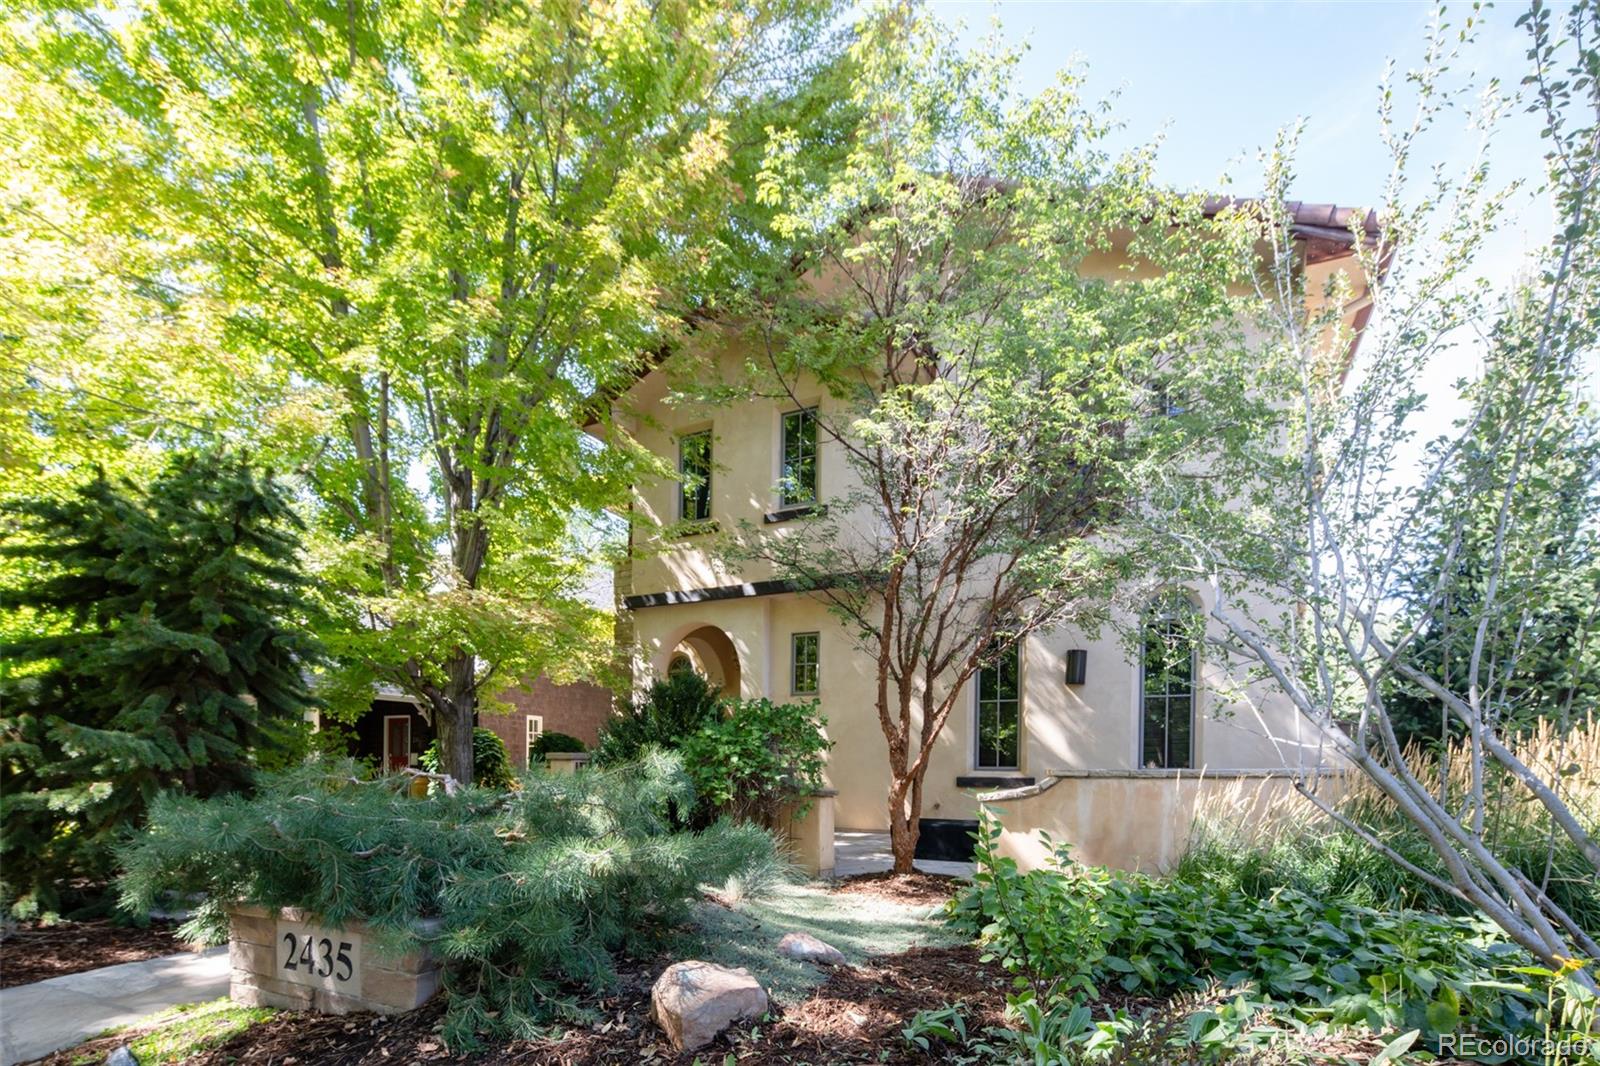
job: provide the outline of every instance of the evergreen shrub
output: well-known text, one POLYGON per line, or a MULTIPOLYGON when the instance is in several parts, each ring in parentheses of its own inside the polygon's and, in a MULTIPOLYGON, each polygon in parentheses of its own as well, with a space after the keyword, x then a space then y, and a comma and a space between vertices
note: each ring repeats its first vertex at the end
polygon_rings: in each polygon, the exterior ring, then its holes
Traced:
POLYGON ((705 678, 691 671, 682 671, 652 684, 644 699, 625 703, 603 724, 595 751, 594 764, 602 766, 636 760, 649 746, 675 751, 685 738, 722 717, 722 699, 705 678))
MULTIPOLYGON (((497 789, 511 788, 515 780, 507 750, 503 741, 497 734, 487 728, 477 727, 473 729, 473 782, 486 788, 497 789)), ((440 773, 439 745, 436 739, 427 747, 419 758, 419 762, 423 769, 431 773, 440 773)))
POLYGON ((516 792, 470 787, 408 799, 396 778, 362 780, 348 763, 312 765, 265 778, 256 797, 228 796, 206 801, 170 794, 153 804, 148 829, 121 850, 123 906, 135 913, 146 912, 171 893, 206 897, 190 932, 221 932, 229 902, 306 909, 333 925, 364 921, 391 951, 415 945, 415 919, 438 916, 444 928, 431 947, 445 961, 446 1041, 454 1048, 474 1047, 483 1033, 512 1038, 533 1036, 556 1017, 572 1016, 574 987, 603 988, 614 982, 617 955, 649 956, 688 915, 699 885, 736 877, 755 884, 781 870, 772 838, 758 827, 722 820, 697 833, 673 829, 666 810, 692 800, 692 785, 676 755, 650 751, 640 762, 574 775, 526 774, 516 792))
POLYGON ((20 917, 84 902, 66 895, 66 886, 102 883, 112 875, 111 846, 118 835, 142 823, 147 805, 164 788, 208 795, 248 788, 255 771, 292 762, 306 749, 305 711, 316 705, 304 678, 322 651, 309 633, 308 579, 300 568, 299 523, 287 488, 235 455, 203 452, 176 456, 147 487, 99 475, 63 498, 26 498, 5 507, 8 588, 0 589, 0 607, 13 616, 0 632, 22 634, 0 644, 0 864, 13 913, 20 917))
POLYGON ((530 761, 542 758, 546 753, 581 753, 587 751, 587 747, 581 739, 564 733, 552 731, 540 733, 530 748, 529 755, 530 761))

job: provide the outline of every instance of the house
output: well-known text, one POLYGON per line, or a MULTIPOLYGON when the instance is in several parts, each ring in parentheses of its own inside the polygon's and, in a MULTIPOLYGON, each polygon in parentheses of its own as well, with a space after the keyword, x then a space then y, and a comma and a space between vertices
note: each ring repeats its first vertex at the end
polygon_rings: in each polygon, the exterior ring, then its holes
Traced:
MULTIPOLYGON (((575 737, 591 747, 597 742, 600 727, 612 711, 612 691, 584 680, 560 685, 542 675, 497 695, 496 700, 513 708, 508 714, 480 710, 477 724, 496 733, 505 744, 512 765, 519 769, 527 767, 529 746, 541 731, 561 732, 575 737)), ((433 727, 420 710, 416 699, 391 686, 382 686, 367 712, 352 724, 348 754, 389 771, 417 765, 420 756, 434 740, 433 727)))
MULTIPOLYGON (((631 563, 618 571, 619 633, 635 646, 635 688, 676 669, 694 668, 731 695, 820 701, 833 745, 827 768, 835 823, 840 829, 882 831, 887 825, 885 743, 874 710, 875 667, 817 596, 794 588, 764 563, 735 564, 708 548, 712 535, 747 524, 769 536, 792 535, 809 504, 847 496, 854 474, 839 446, 816 431, 817 414, 836 402, 819 388, 783 401, 758 397, 711 406, 683 400, 673 385, 674 360, 692 358, 695 372, 737 386, 749 353, 736 331, 711 327, 696 335, 693 349, 648 368, 613 404, 613 416, 624 429, 684 476, 635 485, 633 507, 641 525, 631 563)), ((1243 685, 1171 644, 1171 621, 1150 613, 1144 646, 1131 651, 1110 634, 1096 641, 1069 629, 1034 634, 969 684, 931 757, 923 791, 923 857, 966 836, 984 796, 1001 810, 1008 848, 1027 863, 1040 860, 1040 830, 1071 844, 1086 861, 1152 869, 1168 865, 1180 852, 1196 812, 1209 803, 1233 802, 1249 816, 1270 810, 1292 791, 1294 776, 1320 760, 1317 728, 1271 690, 1243 685)), ((1292 204, 1310 294, 1351 256, 1350 211, 1329 205, 1292 204)), ((1337 310, 1357 337, 1371 306, 1363 297, 1337 310)))

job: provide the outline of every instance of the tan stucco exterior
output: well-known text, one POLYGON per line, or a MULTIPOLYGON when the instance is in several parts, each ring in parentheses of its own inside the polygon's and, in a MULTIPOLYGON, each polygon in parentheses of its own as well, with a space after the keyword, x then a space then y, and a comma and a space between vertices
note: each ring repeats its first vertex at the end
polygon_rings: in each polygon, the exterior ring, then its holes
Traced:
MULTIPOLYGON (((1005 810, 1009 839, 1034 825, 1084 843, 1088 857, 1123 865, 1156 865, 1172 857, 1173 821, 1191 811, 1206 786, 1176 783, 1205 771, 1266 771, 1234 780, 1265 783, 1264 802, 1287 796, 1285 773, 1324 764, 1315 727, 1284 700, 1259 687, 1243 689, 1213 665, 1202 668, 1196 719, 1193 770, 1164 779, 1138 770, 1140 672, 1137 659, 1109 629, 1095 640, 1067 628, 1030 637, 1021 652, 1021 753, 1016 771, 986 772, 975 769, 973 694, 964 693, 931 758, 924 789, 923 818, 975 819, 981 787, 958 787, 957 778, 1031 778, 1045 784, 1059 774, 1096 773, 1042 790, 1036 801, 1010 803, 1005 810), (1077 647, 1087 651, 1086 683, 1069 686, 1063 681, 1066 652, 1077 647), (1133 831, 1095 828, 1102 823, 1149 823, 1133 831), (1127 772, 1130 780, 1118 784, 1104 772, 1127 772)), ((618 597, 673 594, 698 600, 637 606, 621 629, 636 641, 635 684, 664 675, 675 653, 687 654, 708 675, 729 672, 698 634, 713 629, 735 657, 738 695, 790 700, 790 640, 794 633, 820 633, 820 701, 832 745, 827 770, 838 828, 880 830, 887 826, 886 743, 876 716, 874 664, 820 600, 804 593, 769 592, 755 585, 775 576, 762 564, 736 568, 706 547, 717 534, 672 535, 669 528, 680 519, 678 483, 666 477, 635 487, 634 561, 619 576, 618 597)), ((805 535, 805 522, 765 522, 763 516, 777 509, 781 416, 797 406, 832 403, 817 390, 783 398, 751 398, 716 406, 677 400, 683 379, 735 383, 756 353, 745 350, 731 332, 708 331, 692 349, 647 374, 615 405, 617 424, 675 467, 679 436, 708 429, 713 433, 712 519, 724 534, 744 523, 768 536, 805 535)), ((819 440, 819 497, 838 499, 853 489, 853 473, 836 442, 819 440)), ((1029 851, 1013 841, 1008 848, 1019 855, 1029 851)))

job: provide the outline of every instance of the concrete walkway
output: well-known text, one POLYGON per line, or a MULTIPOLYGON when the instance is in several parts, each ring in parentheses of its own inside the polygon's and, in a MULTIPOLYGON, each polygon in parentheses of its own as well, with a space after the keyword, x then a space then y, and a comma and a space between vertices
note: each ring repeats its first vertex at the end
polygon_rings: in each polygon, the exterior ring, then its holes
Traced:
MULTIPOLYGON (((835 835, 835 877, 845 877, 865 873, 889 871, 894 864, 889 835, 885 832, 837 831, 835 835)), ((973 864, 969 862, 926 860, 915 860, 914 867, 921 872, 969 878, 973 875, 973 864)))
POLYGON ((0 1066, 33 1060, 117 1026, 126 1025, 148 1015, 181 1004, 209 1001, 229 994, 230 966, 226 948, 215 948, 202 953, 186 953, 112 966, 0 990, 0 1066))

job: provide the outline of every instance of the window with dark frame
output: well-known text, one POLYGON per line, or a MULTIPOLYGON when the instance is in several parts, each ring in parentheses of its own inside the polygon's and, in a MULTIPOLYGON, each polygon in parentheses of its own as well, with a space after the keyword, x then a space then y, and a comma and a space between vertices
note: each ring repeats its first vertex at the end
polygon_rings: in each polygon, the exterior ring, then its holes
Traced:
POLYGON ((813 503, 817 500, 817 421, 815 408, 806 408, 784 414, 782 424, 780 487, 780 504, 784 507, 795 507, 813 503))
POLYGON ((1181 604, 1173 604, 1155 613, 1144 626, 1141 668, 1142 721, 1141 726, 1141 763, 1145 768, 1179 769, 1192 767, 1195 699, 1195 655, 1187 619, 1181 604))
POLYGON ((1019 768, 1020 707, 1019 688, 1020 647, 1012 644, 997 652, 978 672, 976 696, 976 741, 975 768, 986 770, 1014 770, 1019 768))
POLYGON ((684 521, 708 521, 711 516, 711 477, 712 435, 710 430, 683 435, 679 440, 680 500, 680 519, 684 521))
POLYGON ((791 668, 791 693, 797 695, 816 695, 819 690, 820 635, 816 632, 792 633, 791 644, 792 659, 791 668))

